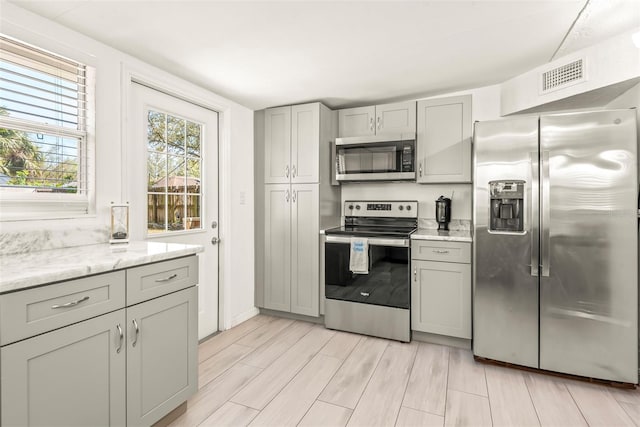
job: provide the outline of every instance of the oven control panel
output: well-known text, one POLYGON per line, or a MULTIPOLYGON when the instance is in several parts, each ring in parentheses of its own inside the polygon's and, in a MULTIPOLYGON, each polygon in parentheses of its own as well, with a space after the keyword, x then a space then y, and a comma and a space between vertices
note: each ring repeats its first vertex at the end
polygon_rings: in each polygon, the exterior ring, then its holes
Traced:
POLYGON ((369 217, 391 217, 414 218, 418 217, 418 201, 346 201, 344 205, 344 216, 369 217))

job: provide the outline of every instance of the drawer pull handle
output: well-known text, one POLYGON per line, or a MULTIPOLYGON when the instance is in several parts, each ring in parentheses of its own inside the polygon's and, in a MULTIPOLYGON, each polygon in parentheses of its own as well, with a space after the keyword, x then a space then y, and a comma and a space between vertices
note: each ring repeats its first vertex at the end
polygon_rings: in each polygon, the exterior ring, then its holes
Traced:
POLYGON ((441 254, 447 254, 450 252, 447 250, 433 250, 434 253, 441 254))
POLYGON ((177 273, 175 273, 165 278, 161 279, 156 279, 155 282, 164 282, 169 281, 177 277, 177 273))
POLYGON ((51 306, 51 309, 55 309, 66 308, 74 306, 86 301, 90 299, 89 295, 82 298, 74 301, 72 301, 64 304, 56 305, 51 306))
POLYGON ((134 319, 133 318, 132 323, 135 329, 135 335, 134 340, 132 344, 133 347, 135 347, 137 343, 139 334, 139 328, 136 320, 134 319))
POLYGON ((367 297, 371 294, 367 292, 360 292, 360 295, 364 297, 367 297))
POLYGON ((124 336, 122 328, 120 324, 118 324, 117 327, 119 335, 119 344, 116 350, 116 353, 120 353, 122 347, 124 336))

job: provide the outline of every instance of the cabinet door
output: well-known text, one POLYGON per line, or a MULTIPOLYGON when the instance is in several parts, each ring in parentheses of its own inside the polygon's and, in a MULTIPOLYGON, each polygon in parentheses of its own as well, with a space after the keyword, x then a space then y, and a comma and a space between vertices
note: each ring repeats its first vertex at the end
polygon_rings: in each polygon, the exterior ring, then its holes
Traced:
POLYGON ((466 183, 471 181, 471 136, 472 132, 471 109, 471 95, 420 101, 418 105, 417 134, 417 161, 418 173, 417 182, 421 183, 460 182, 466 183))
POLYGON ((339 110, 338 114, 339 122, 339 136, 342 137, 365 136, 375 135, 375 106, 366 106, 368 107, 363 107, 339 110))
POLYGON ((196 286, 127 308, 127 426, 150 426, 181 404, 197 391, 198 368, 197 363, 197 290, 196 286))
POLYGON ((125 388, 126 364, 124 335, 121 340, 118 324, 124 334, 125 310, 113 312, 3 347, 0 351, 1 367, 1 425, 7 426, 20 425, 100 426, 125 425, 125 388))
POLYGON ((265 271, 264 286, 264 308, 282 311, 290 311, 290 290, 291 278, 290 274, 291 260, 290 256, 291 252, 291 188, 288 184, 280 185, 265 185, 265 256, 264 267, 265 271))
POLYGON ((471 265, 454 263, 412 260, 413 274, 411 301, 412 330, 438 334, 467 339, 471 339, 471 265))
POLYGON ((314 103, 312 104, 296 105, 291 107, 291 183, 315 183, 319 182, 319 165, 320 161, 319 157, 320 123, 320 103, 314 103))
POLYGON ((291 167, 291 106, 274 108, 265 110, 265 183, 288 183, 290 179, 291 167))
POLYGON ((319 249, 319 184, 299 184, 292 185, 291 250, 291 312, 315 317, 319 316, 319 264, 320 260, 319 249))
POLYGON ((379 105, 376 106, 376 134, 379 135, 404 133, 411 134, 416 134, 416 101, 407 102, 379 105))

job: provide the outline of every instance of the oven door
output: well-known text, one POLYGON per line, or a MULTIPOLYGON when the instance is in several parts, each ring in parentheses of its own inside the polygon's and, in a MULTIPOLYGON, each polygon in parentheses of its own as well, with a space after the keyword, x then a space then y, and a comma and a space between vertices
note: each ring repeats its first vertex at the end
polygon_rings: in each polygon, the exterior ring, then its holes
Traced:
POLYGON ((368 256, 369 264, 369 274, 354 274, 349 270, 350 250, 350 237, 342 236, 327 236, 325 246, 325 298, 331 299, 405 309, 409 309, 410 302, 409 283, 410 267, 410 250, 409 239, 392 239, 368 238, 369 248, 368 256))
POLYGON ((401 140, 393 141, 362 138, 338 138, 336 145, 336 181, 409 180, 415 180, 415 140, 401 140))

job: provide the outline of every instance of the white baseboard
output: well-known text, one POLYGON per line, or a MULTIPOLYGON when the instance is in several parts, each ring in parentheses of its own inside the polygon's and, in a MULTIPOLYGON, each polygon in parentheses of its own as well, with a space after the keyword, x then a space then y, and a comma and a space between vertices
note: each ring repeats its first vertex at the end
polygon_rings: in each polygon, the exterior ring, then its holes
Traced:
POLYGON ((231 323, 230 328, 231 328, 259 314, 259 309, 255 307, 253 307, 253 308, 233 317, 231 320, 231 323))

